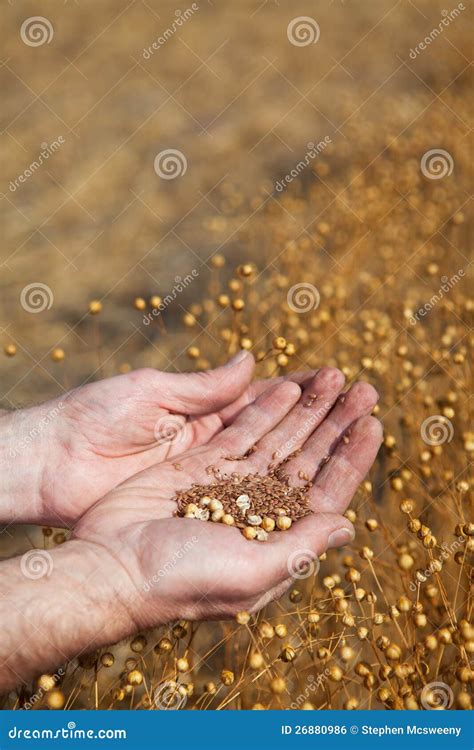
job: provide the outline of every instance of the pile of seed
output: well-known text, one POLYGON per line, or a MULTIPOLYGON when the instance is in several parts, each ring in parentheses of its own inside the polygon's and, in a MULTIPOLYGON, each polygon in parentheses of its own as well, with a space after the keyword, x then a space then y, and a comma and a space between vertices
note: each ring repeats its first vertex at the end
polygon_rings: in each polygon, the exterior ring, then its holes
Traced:
POLYGON ((302 487, 290 487, 288 478, 273 471, 267 475, 253 474, 242 476, 234 473, 228 477, 217 472, 214 483, 206 485, 193 484, 190 488, 177 494, 175 498, 178 516, 223 524, 238 527, 247 540, 267 541, 268 533, 277 530, 284 531, 290 528, 293 522, 307 515, 311 512, 308 506, 308 484, 302 487))

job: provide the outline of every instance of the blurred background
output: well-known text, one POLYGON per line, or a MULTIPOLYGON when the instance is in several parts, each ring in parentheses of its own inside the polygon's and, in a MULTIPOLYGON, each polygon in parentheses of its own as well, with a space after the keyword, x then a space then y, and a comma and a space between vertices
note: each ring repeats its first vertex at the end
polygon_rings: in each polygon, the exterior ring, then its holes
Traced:
MULTIPOLYGON (((467 480, 474 445, 469 425, 471 286, 468 218, 469 198, 472 24, 470 3, 448 4, 431 0, 339 0, 311 2, 203 0, 194 4, 133 0, 14 2, 3 2, 1 87, 2 217, 0 340, 5 353, 0 366, 0 406, 7 409, 38 402, 81 383, 145 365, 176 371, 214 366, 243 344, 260 357, 260 376, 329 364, 342 367, 349 382, 357 377, 372 381, 382 393, 378 411, 389 436, 374 472, 375 488, 365 488, 361 503, 391 516, 400 492, 417 496, 426 522, 445 529, 464 519, 457 485, 467 480), (420 437, 420 426, 432 415, 450 420, 455 439, 434 449, 420 437), (274 336, 284 336, 292 345, 286 358, 271 350, 274 336), (163 312, 147 326, 142 318, 168 296, 163 312), (291 301, 290 290, 305 283, 310 299, 291 301), (91 300, 103 304, 99 315, 90 315, 91 300), (244 263, 252 267, 248 277, 235 269, 244 263), (432 503, 443 492, 443 509, 432 503)), ((38 529, 10 530, 2 535, 2 555, 53 542, 38 529)), ((390 576, 401 549, 386 540, 380 546, 381 571, 390 576)))
MULTIPOLYGON (((468 103, 469 4, 413 61, 409 52, 443 21, 444 3, 400 0, 350 2, 205 2, 178 8, 171 2, 45 2, 40 8, 51 29, 40 21, 37 38, 21 25, 39 11, 34 2, 4 3, 2 87, 3 215, 1 328, 3 344, 16 343, 19 356, 3 363, 1 401, 5 407, 56 394, 65 370, 72 384, 88 376, 97 363, 88 350, 87 303, 92 298, 104 300, 103 343, 107 375, 123 361, 171 366, 145 342, 141 316, 130 311, 134 296, 165 295, 179 276, 198 270, 201 289, 207 282, 210 256, 219 251, 234 262, 253 260, 259 268, 285 268, 285 242, 305 238, 327 280, 335 268, 358 284, 351 270, 365 268, 384 277, 383 244, 393 239, 390 228, 395 223, 405 269, 418 273, 416 250, 421 237, 444 248, 442 273, 466 264, 460 243, 464 228, 449 242, 432 232, 467 201, 468 103), (327 138, 332 142, 290 186, 294 196, 313 196, 310 204, 282 208, 276 185, 307 153, 308 145, 327 138), (447 148, 457 165, 451 179, 429 183, 418 168, 422 154, 431 148, 447 148), (154 169, 155 156, 166 149, 180 150, 187 162, 186 174, 174 179, 161 179, 154 169), (47 284, 54 300, 50 308, 34 315, 22 308, 19 297, 26 284, 47 284), (319 28, 317 43, 307 43, 316 27, 294 44, 288 40, 288 26, 295 17, 313 16, 319 28), (40 155, 42 146, 56 143, 65 140, 12 192, 11 185, 40 155), (423 186, 430 191, 430 210, 422 212, 409 195, 423 186), (50 362, 49 353, 57 345, 67 353, 62 369, 50 362), (273 216, 286 224, 281 238, 270 237, 273 216), (316 229, 323 222, 331 227, 325 236, 316 229), (336 248, 336 233, 345 233, 336 248), (433 221, 434 204, 440 217, 433 221)), ((185 305, 183 297, 166 312, 171 327, 185 305)), ((173 344, 172 364, 184 367, 180 337, 173 344)), ((393 283, 402 285, 403 271, 393 283)), ((376 300, 383 305, 384 288, 376 300)))

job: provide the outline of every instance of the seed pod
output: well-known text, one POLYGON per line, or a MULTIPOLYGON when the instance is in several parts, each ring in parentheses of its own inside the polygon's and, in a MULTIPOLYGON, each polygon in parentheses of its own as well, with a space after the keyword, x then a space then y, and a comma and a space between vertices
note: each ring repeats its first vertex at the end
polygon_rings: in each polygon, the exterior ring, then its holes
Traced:
POLYGON ((285 646, 282 650, 280 657, 284 662, 289 662, 293 661, 296 655, 296 651, 290 646, 285 646))
POLYGON ((406 612, 410 611, 411 605, 409 598, 404 595, 403 594, 398 601, 398 607, 401 612, 406 612))
POLYGON ((49 674, 44 674, 39 677, 38 682, 39 687, 42 691, 47 692, 55 687, 56 683, 56 680, 54 676, 49 674))
POLYGON ((275 526, 275 520, 269 517, 264 517, 262 520, 262 527, 266 532, 270 532, 274 530, 275 526))
POLYGON ((347 710, 355 710, 358 708, 359 704, 359 700, 355 697, 350 697, 344 704, 344 709, 347 710))
POLYGON ((230 670, 226 669, 223 669, 221 673, 221 678, 222 682, 225 686, 229 686, 233 684, 235 679, 234 673, 230 670))
POLYGON ((345 576, 346 580, 350 582, 356 582, 360 581, 361 576, 360 572, 356 569, 355 568, 351 568, 346 572, 345 576))
POLYGON ((302 600, 303 596, 301 592, 297 589, 292 589, 289 594, 289 598, 292 603, 298 603, 302 600))
POLYGON ((364 678, 364 685, 367 689, 371 690, 372 689, 376 686, 377 682, 377 680, 374 674, 370 673, 371 674, 367 674, 364 678))
POLYGON ((270 688, 273 693, 278 695, 283 693, 286 689, 286 685, 285 680, 281 677, 276 677, 272 679, 270 684, 270 688))
POLYGON ((176 667, 178 671, 182 672, 186 672, 189 671, 189 662, 187 658, 183 657, 176 660, 176 667))
POLYGON ((137 653, 141 652, 145 648, 147 644, 147 639, 143 636, 140 635, 135 637, 132 641, 130 645, 132 651, 137 653))
POLYGON ((369 674, 371 674, 372 670, 370 666, 367 662, 361 661, 356 664, 354 668, 355 673, 359 676, 364 677, 368 675, 369 674))
POLYGON ((380 680, 384 681, 388 679, 393 673, 393 668, 388 665, 381 665, 378 672, 380 680))
POLYGON ((317 656, 321 661, 325 661, 331 658, 331 653, 328 648, 324 647, 320 647, 317 651, 317 656))
POLYGON ((458 695, 457 700, 457 704, 460 709, 467 710, 472 710, 472 700, 470 694, 462 690, 458 695))
POLYGON ((400 508, 401 512, 405 514, 409 514, 413 512, 415 506, 413 500, 409 499, 405 499, 407 500, 403 500, 400 504, 400 508))
POLYGON ((143 676, 141 672, 139 670, 135 669, 130 672, 129 673, 127 678, 128 684, 132 686, 136 686, 140 685, 143 681, 143 676))
POLYGON ((48 707, 54 710, 58 710, 64 707, 65 701, 65 697, 63 691, 56 689, 47 694, 47 701, 48 707))
POLYGON ((242 528, 242 533, 244 537, 248 540, 252 540, 256 538, 257 534, 256 528, 249 526, 242 528))
POLYGON ((264 659, 261 653, 257 652, 252 652, 249 657, 249 664, 252 669, 257 670, 261 669, 264 664, 264 659))
POLYGON ((239 611, 236 615, 236 620, 238 624, 243 625, 247 624, 248 623, 250 619, 250 615, 247 611, 243 610, 244 611, 239 611))
POLYGON ((415 561, 413 557, 409 553, 405 553, 398 556, 397 562, 401 570, 410 570, 413 566, 415 561))
POLYGON ((333 665, 329 667, 329 671, 328 676, 331 681, 335 682, 339 682, 343 679, 344 675, 344 673, 340 666, 336 665, 333 665))
POLYGON ((445 644, 446 645, 452 643, 452 636, 451 631, 446 627, 442 627, 438 632, 438 637, 441 643, 445 644))
POLYGON ((259 630, 260 636, 264 639, 270 640, 274 637, 275 633, 273 626, 269 622, 264 621, 259 625, 259 630))
POLYGON ((208 509, 206 508, 199 508, 195 511, 194 516, 195 518, 202 521, 208 521, 210 517, 210 513, 208 509))
POLYGON ((105 652, 101 657, 101 663, 104 667, 108 668, 112 666, 115 662, 115 658, 113 654, 109 652, 105 652))
POLYGON ((432 651, 436 650, 438 646, 438 642, 436 636, 432 634, 425 637, 424 642, 425 647, 429 650, 432 651))
POLYGON ((223 506, 222 502, 214 498, 212 498, 209 502, 208 504, 209 510, 213 513, 217 511, 223 510, 223 506))
POLYGON ((155 653, 170 653, 173 649, 173 644, 168 638, 164 637, 159 641, 154 648, 155 653))
POLYGON ((401 658, 401 651, 400 647, 396 644, 392 643, 387 648, 385 652, 386 658, 393 661, 398 660, 401 658))
POLYGON ((340 652, 341 658, 346 663, 352 660, 354 656, 354 651, 351 647, 346 645, 342 647, 340 652))
POLYGON ((464 665, 465 666, 458 667, 456 671, 456 676, 460 682, 466 684, 472 680, 474 676, 473 670, 469 667, 464 665))
POLYGON ((416 626, 420 628, 426 627, 427 623, 427 618, 425 614, 420 613, 414 615, 413 620, 416 626))

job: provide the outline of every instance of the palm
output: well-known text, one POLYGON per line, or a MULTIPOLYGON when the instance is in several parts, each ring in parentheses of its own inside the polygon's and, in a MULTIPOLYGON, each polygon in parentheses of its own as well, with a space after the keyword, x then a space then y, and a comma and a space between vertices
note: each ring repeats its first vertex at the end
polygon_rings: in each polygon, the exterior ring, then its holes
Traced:
POLYGON ((245 404, 254 397, 255 386, 247 386, 252 370, 251 361, 238 367, 239 373, 220 370, 190 375, 173 375, 146 369, 91 384, 72 392, 62 399, 61 416, 55 423, 55 441, 49 449, 48 461, 42 483, 43 504, 57 525, 68 525, 111 489, 143 469, 207 442, 245 404))
POLYGON ((165 603, 173 602, 173 611, 167 613, 168 619, 182 617, 193 619, 228 616, 240 609, 257 609, 282 592, 291 579, 288 561, 295 550, 303 550, 315 557, 326 549, 330 530, 347 523, 340 516, 373 461, 380 442, 380 426, 376 420, 362 416, 371 410, 376 400, 370 386, 357 385, 344 400, 329 411, 342 387, 341 379, 331 371, 323 371, 314 378, 300 399, 300 389, 295 383, 286 383, 264 393, 238 415, 231 425, 214 436, 207 445, 188 450, 179 459, 179 471, 170 460, 144 471, 112 492, 85 514, 75 529, 75 536, 106 547, 135 584, 142 626, 153 625, 165 603), (296 449, 301 450, 285 465, 292 483, 299 483, 301 473, 315 478, 309 497, 313 514, 298 522, 288 532, 272 534, 266 543, 248 543, 237 529, 175 516, 174 495, 194 483, 210 483, 207 467, 212 466, 224 473, 265 473, 275 451, 288 455, 296 449), (317 404, 309 409, 304 405, 309 393, 318 393, 317 404), (243 461, 228 460, 229 455, 243 455, 254 445, 256 449, 243 461), (339 441, 351 424, 352 431, 350 444, 339 441), (328 464, 323 461, 330 453, 333 457, 328 464), (321 402, 329 407, 321 410, 321 402))
MULTIPOLYGON (((230 370, 222 368, 204 373, 177 375, 146 369, 97 382, 73 391, 62 399, 61 418, 54 422, 55 440, 48 448, 48 455, 42 483, 43 506, 48 509, 48 521, 55 525, 68 526, 110 490, 138 472, 206 443, 237 415, 240 410, 275 381, 261 381, 248 385, 253 370, 250 356, 247 361, 230 370)), ((297 381, 307 376, 297 373, 288 377, 297 381)), ((53 412, 50 403, 47 411, 53 412)))

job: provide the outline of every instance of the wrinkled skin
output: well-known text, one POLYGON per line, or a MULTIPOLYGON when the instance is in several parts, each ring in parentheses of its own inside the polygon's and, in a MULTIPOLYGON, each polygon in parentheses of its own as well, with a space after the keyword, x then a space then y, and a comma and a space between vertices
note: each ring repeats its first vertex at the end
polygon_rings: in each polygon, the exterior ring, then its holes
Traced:
POLYGON ((291 582, 295 555, 301 550, 308 562, 329 548, 349 541, 353 535, 351 524, 342 516, 359 484, 372 464, 382 439, 381 423, 369 415, 378 397, 371 385, 357 384, 342 398, 337 399, 345 381, 338 370, 324 369, 311 378, 304 391, 294 382, 284 382, 265 389, 255 401, 240 412, 226 429, 213 430, 214 435, 206 444, 186 450, 179 458, 179 471, 175 461, 167 460, 140 473, 109 493, 85 513, 75 527, 74 538, 92 544, 116 564, 118 595, 138 628, 182 617, 189 619, 226 618, 243 609, 256 610, 284 592, 291 582), (209 483, 211 479, 205 468, 212 466, 224 473, 266 472, 275 452, 284 457, 298 450, 285 466, 293 484, 301 483, 300 474, 311 476, 314 484, 310 491, 311 515, 295 523, 289 531, 271 533, 267 542, 247 541, 236 528, 176 516, 175 493, 195 483, 209 483), (254 445, 255 449, 245 461, 227 460, 229 456, 244 455, 254 445), (308 407, 308 394, 318 397, 308 407), (341 439, 350 430, 349 443, 341 439))

